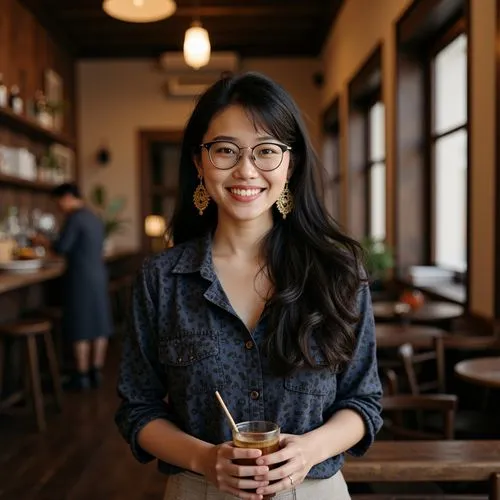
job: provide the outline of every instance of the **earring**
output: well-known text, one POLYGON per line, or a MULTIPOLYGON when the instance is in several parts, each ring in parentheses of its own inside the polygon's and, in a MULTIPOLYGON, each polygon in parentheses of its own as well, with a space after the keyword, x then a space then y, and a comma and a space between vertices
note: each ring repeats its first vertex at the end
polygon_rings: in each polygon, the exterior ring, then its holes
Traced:
POLYGON ((286 215, 290 214, 294 207, 294 201, 293 196, 288 186, 288 182, 286 182, 285 186, 278 199, 276 203, 278 210, 282 215, 283 219, 286 219, 286 215))
POLYGON ((196 188, 193 195, 193 199, 194 205, 198 211, 199 215, 203 215, 204 210, 208 207, 210 199, 208 192, 203 182, 203 177, 199 174, 200 183, 196 188))

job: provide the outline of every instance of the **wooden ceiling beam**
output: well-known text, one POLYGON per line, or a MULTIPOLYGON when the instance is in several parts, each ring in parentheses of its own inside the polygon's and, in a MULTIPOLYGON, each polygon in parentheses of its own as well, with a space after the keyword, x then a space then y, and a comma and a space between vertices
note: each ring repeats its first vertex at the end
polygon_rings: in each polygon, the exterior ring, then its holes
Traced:
MULTIPOLYGON (((264 17, 274 17, 278 19, 296 17, 302 18, 307 17, 319 17, 323 18, 325 14, 325 9, 320 5, 304 4, 306 5, 269 6, 178 6, 173 16, 167 19, 173 19, 181 17, 199 18, 216 17, 243 17, 247 18, 264 17)), ((64 20, 77 19, 92 19, 104 17, 110 18, 101 8, 72 6, 70 2, 66 2, 57 8, 57 16, 64 20)))
MULTIPOLYGON (((160 26, 129 25, 125 26, 111 26, 104 23, 94 23, 90 26, 84 23, 73 23, 71 26, 71 33, 74 38, 79 39, 83 37, 88 38, 93 36, 101 37, 103 42, 117 38, 137 37, 136 42, 143 43, 143 39, 170 39, 184 36, 185 31, 189 27, 189 23, 178 23, 166 29, 160 26)), ((288 37, 288 39, 294 39, 297 32, 303 33, 299 38, 302 38, 304 33, 316 34, 319 28, 313 23, 303 24, 291 23, 287 25, 285 30, 283 26, 279 31, 275 30, 268 24, 261 24, 257 26, 247 26, 240 23, 233 24, 207 23, 203 25, 209 32, 210 36, 234 36, 237 40, 239 34, 248 34, 248 36, 257 36, 266 35, 270 38, 277 37, 288 37)))
MULTIPOLYGON (((163 51, 180 51, 179 47, 156 47, 150 46, 143 48, 135 46, 124 46, 119 47, 109 46, 104 47, 100 46, 85 46, 80 48, 78 55, 79 59, 93 58, 91 59, 108 58, 124 59, 131 58, 154 58, 159 56, 163 51)), ((248 58, 304 57, 316 57, 318 54, 314 48, 307 46, 293 46, 286 44, 280 46, 275 45, 271 54, 268 47, 249 45, 243 47, 239 45, 238 52, 241 57, 248 58)), ((234 47, 222 47, 221 50, 233 51, 234 47)))

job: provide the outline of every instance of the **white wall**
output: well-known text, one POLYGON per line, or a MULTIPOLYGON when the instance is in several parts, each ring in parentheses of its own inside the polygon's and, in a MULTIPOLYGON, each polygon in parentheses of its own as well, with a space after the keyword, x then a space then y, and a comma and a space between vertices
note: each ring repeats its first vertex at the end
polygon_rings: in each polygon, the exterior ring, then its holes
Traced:
MULTIPOLYGON (((85 194, 98 182, 106 186, 110 196, 125 196, 127 200, 125 216, 130 222, 127 231, 116 237, 116 244, 139 248, 142 223, 139 219, 139 183, 137 134, 139 130, 148 128, 182 130, 192 110, 194 99, 178 99, 166 98, 160 90, 165 77, 154 69, 153 60, 99 60, 79 62, 77 68, 77 90, 80 183, 85 194), (111 151, 112 161, 104 168, 98 166, 94 159, 96 150, 105 143, 111 151)), ((312 76, 321 68, 319 59, 247 59, 242 61, 242 70, 258 71, 266 74, 284 86, 296 100, 304 115, 315 143, 319 143, 320 90, 314 86, 312 76)))

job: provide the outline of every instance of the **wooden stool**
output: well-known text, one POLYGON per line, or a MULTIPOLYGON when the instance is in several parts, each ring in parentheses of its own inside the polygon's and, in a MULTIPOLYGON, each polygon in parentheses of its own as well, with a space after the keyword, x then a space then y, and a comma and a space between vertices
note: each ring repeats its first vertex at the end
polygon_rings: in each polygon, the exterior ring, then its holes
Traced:
MULTIPOLYGON (((51 333, 52 327, 52 323, 46 320, 26 319, 7 324, 0 325, 0 335, 12 338, 25 340, 27 348, 28 367, 30 377, 26 379, 26 384, 25 388, 27 393, 31 390, 38 429, 43 432, 46 428, 46 425, 43 396, 39 369, 37 343, 37 337, 43 336, 48 360, 48 364, 52 380, 56 403, 58 408, 62 410, 62 391, 57 360, 51 333)), ((4 361, 0 359, 0 366, 4 361)))
POLYGON ((65 349, 63 333, 62 328, 63 311, 61 307, 53 306, 45 306, 35 312, 39 319, 47 319, 51 321, 52 325, 53 341, 58 363, 60 369, 64 370, 65 352, 69 349, 65 349))

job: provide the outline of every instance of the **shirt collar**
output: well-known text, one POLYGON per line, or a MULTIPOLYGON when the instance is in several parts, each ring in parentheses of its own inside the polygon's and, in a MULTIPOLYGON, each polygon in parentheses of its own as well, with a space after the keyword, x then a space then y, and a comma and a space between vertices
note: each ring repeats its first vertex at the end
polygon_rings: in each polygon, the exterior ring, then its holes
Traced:
POLYGON ((202 277, 212 282, 216 279, 212 258, 212 237, 210 233, 203 237, 186 243, 181 255, 172 272, 176 274, 186 274, 200 272, 202 277))

